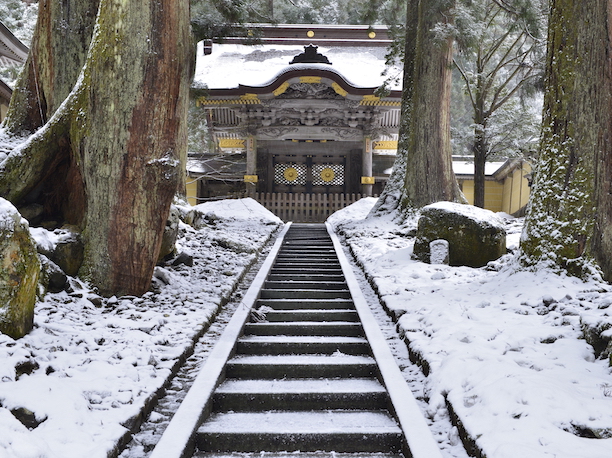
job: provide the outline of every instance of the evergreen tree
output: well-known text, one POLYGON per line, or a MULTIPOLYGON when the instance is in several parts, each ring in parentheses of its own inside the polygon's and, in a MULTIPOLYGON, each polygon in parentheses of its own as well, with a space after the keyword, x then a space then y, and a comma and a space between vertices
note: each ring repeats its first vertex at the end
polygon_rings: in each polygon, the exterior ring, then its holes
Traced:
POLYGON ((13 150, 0 166, 0 194, 19 207, 32 203, 41 204, 50 218, 79 227, 86 252, 78 275, 87 280, 103 294, 143 294, 148 289, 159 252, 171 202, 184 177, 186 153, 186 124, 189 83, 193 55, 189 24, 189 4, 187 0, 134 1, 96 0, 51 0, 41 4, 29 58, 11 103, 5 131, 30 136, 13 150))
POLYGON ((541 145, 530 205, 521 242, 521 260, 527 266, 548 265, 582 277, 590 273, 593 259, 599 262, 606 280, 612 280, 612 112, 612 69, 609 64, 608 56, 612 41, 609 34, 612 0, 595 0, 588 2, 576 2, 572 0, 551 0, 548 34, 548 51, 546 68, 544 114, 541 145))
POLYGON ((525 148, 529 140, 533 140, 537 114, 526 105, 525 101, 533 102, 532 96, 540 80, 543 61, 543 42, 539 39, 545 26, 540 2, 525 2, 521 0, 476 0, 459 2, 456 9, 457 45, 459 51, 453 61, 464 83, 464 87, 471 107, 473 133, 470 137, 470 151, 474 158, 474 205, 484 207, 485 165, 489 159, 503 155, 512 155, 525 148))
POLYGON ((465 201, 453 173, 450 134, 450 102, 452 47, 452 12, 455 0, 408 0, 407 5, 402 104, 398 147, 398 151, 392 174, 378 202, 372 210, 373 214, 384 213, 397 209, 406 210, 416 209, 437 201, 465 201))

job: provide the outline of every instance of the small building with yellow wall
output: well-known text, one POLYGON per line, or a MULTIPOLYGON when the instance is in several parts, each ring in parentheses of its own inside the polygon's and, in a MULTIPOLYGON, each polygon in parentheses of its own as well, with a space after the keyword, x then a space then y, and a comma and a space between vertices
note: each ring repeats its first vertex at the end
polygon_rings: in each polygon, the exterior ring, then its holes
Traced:
MULTIPOLYGON (((530 163, 523 159, 507 159, 506 161, 492 162, 487 163, 485 167, 485 208, 494 212, 503 212, 515 216, 523 216, 529 199, 532 168, 530 163)), ((453 160, 453 168, 460 187, 469 203, 474 204, 474 162, 467 160, 453 160)))

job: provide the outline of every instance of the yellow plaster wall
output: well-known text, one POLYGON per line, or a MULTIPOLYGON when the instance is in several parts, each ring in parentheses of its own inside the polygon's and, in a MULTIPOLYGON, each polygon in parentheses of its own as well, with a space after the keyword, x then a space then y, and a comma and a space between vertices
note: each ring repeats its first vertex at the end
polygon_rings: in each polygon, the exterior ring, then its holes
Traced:
MULTIPOLYGON (((485 208, 495 212, 501 211, 504 188, 503 184, 492 181, 485 181, 485 208)), ((462 190, 469 204, 473 206, 474 198, 474 180, 461 180, 461 184, 462 190)))
POLYGON ((504 201, 502 207, 502 211, 510 214, 514 214, 524 207, 528 202, 530 191, 528 181, 524 176, 531 172, 531 166, 527 163, 523 163, 521 168, 516 169, 513 173, 506 178, 504 182, 504 201))
POLYGON ((460 180, 459 182, 463 193, 465 197, 470 205, 473 205, 474 199, 474 181, 472 180, 460 180))
MULTIPOLYGON (((523 208, 528 202, 530 191, 529 185, 525 175, 531 172, 531 166, 527 163, 523 163, 522 169, 518 168, 505 178, 503 182, 489 181, 485 181, 485 208, 495 212, 504 212, 510 214, 514 214, 523 208)), ((473 180, 460 180, 462 190, 469 204, 473 205, 474 199, 474 184, 473 180)))
POLYGON ((194 206, 198 204, 197 198, 198 180, 192 177, 187 177, 186 186, 186 196, 188 201, 190 205, 194 206))
POLYGON ((504 185, 495 181, 485 181, 485 203, 484 208, 496 212, 502 211, 502 205, 504 190, 504 185))

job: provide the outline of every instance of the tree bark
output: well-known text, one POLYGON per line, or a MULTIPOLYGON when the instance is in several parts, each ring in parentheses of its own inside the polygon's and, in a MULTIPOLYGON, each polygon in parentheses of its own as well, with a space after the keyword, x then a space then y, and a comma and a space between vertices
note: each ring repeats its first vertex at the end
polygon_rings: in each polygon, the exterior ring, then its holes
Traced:
POLYGON ((598 260, 608 281, 612 276, 610 259, 612 255, 610 186, 612 115, 611 107, 610 24, 610 1, 576 2, 569 0, 552 0, 549 27, 542 140, 532 196, 521 245, 523 264, 530 265, 542 263, 566 270, 575 275, 582 276, 589 273, 592 259, 598 260))
POLYGON ((405 184, 402 207, 419 208, 437 201, 465 201, 459 188, 452 167, 452 154, 450 132, 450 105, 452 50, 452 38, 437 36, 432 30, 436 24, 446 24, 452 16, 451 11, 454 5, 454 0, 430 1, 420 0, 418 10, 418 25, 413 75, 413 91, 405 184))
POLYGON ((187 0, 163 0, 155 2, 136 0, 125 2, 102 0, 97 28, 87 65, 84 70, 84 80, 80 110, 86 110, 86 120, 73 140, 74 150, 82 169, 88 209, 84 223, 85 259, 79 276, 96 280, 97 287, 105 294, 143 294, 148 288, 161 244, 162 235, 171 202, 179 182, 181 151, 186 150, 186 137, 183 133, 186 123, 189 77, 189 5, 187 0))
POLYGON ((486 173, 485 173, 487 154, 487 148, 485 136, 485 125, 476 123, 476 127, 474 129, 474 142, 472 150, 474 157, 474 206, 484 208, 485 202, 485 189, 486 173))
POLYGON ((454 1, 445 0, 433 2, 422 0, 408 0, 401 114, 397 155, 391 175, 380 198, 372 210, 372 214, 384 214, 399 208, 403 210, 416 209, 434 202, 444 200, 465 202, 452 169, 452 154, 450 140, 450 95, 452 51, 452 39, 436 37, 431 29, 438 23, 444 23, 448 20, 454 1))
POLYGON ((105 295, 142 294, 148 289, 159 251, 170 204, 184 173, 184 159, 186 155, 186 123, 192 52, 188 0, 131 1, 101 0, 95 29, 85 64, 76 85, 65 101, 44 126, 2 164, 0 191, 12 201, 22 201, 33 192, 34 184, 57 165, 58 157, 62 157, 67 171, 65 183, 57 183, 57 179, 49 178, 57 186, 51 186, 64 220, 81 226, 86 258, 78 274, 105 295), (28 178, 26 184, 15 183, 20 176, 28 178), (58 150, 69 154, 58 154, 58 150))
POLYGON ((605 34, 597 43, 605 48, 606 53, 596 57, 601 67, 600 72, 601 84, 608 89, 607 98, 601 102, 602 110, 600 122, 604 123, 604 131, 598 138, 599 146, 595 163, 595 205, 597 209, 592 247, 594 255, 603 272, 604 279, 608 282, 612 282, 612 150, 612 77, 610 49, 612 45, 612 1, 606 1, 606 11, 601 12, 606 19, 606 27, 605 34))
POLYGON ((412 104, 414 89, 414 68, 417 34, 418 8, 419 0, 407 0, 407 7, 405 35, 403 81, 402 89, 401 112, 397 153, 392 172, 379 198, 371 212, 372 215, 389 213, 399 208, 404 189, 404 184, 406 177, 406 171, 410 133, 412 104))
POLYGON ((72 90, 85 62, 95 23, 100 0, 72 0, 56 1, 49 0, 39 2, 38 18, 28 58, 14 89, 12 99, 4 126, 11 132, 16 134, 31 133, 46 123, 72 90))

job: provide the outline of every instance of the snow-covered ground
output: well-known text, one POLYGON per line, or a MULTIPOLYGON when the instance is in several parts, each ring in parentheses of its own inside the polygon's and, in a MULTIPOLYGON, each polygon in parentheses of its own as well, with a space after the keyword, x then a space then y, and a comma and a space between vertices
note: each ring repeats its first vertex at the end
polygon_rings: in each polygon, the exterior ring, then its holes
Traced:
MULTIPOLYGON (((206 217, 199 219, 200 230, 182 223, 178 251, 194 256, 193 268, 184 265, 157 267, 156 277, 166 279, 167 285, 157 280, 159 292, 146 294, 141 298, 127 297, 102 299, 85 286, 72 279, 74 293, 49 294, 36 306, 35 328, 29 335, 16 341, 0 333, 0 458, 103 458, 127 431, 123 424, 129 423, 150 396, 163 385, 177 359, 189 348, 200 331, 213 319, 223 298, 228 297, 246 268, 256 259, 256 254, 282 222, 252 199, 204 203, 196 208, 206 217), (24 408, 34 413, 40 425, 30 430, 17 420, 10 410, 24 408)), ((37 229, 37 238, 44 244, 56 238, 37 229)))
MULTIPOLYGON (((426 414, 432 419, 445 415, 448 401, 468 433, 489 458, 609 458, 612 454, 612 376, 607 360, 595 359, 592 348, 582 339, 581 323, 612 322, 610 286, 593 280, 585 282, 544 271, 532 272, 518 271, 512 254, 482 269, 424 264, 411 260, 413 220, 398 226, 390 217, 364 219, 375 200, 364 199, 331 217, 330 221, 345 238, 386 305, 399 319, 400 329, 429 372, 425 380, 426 414), (599 433, 600 439, 580 437, 599 433)), ((194 266, 162 267, 156 274, 170 283, 141 298, 100 298, 84 285, 73 282, 74 293, 49 294, 37 307, 34 332, 17 341, 0 334, 0 458, 103 458, 126 431, 124 426, 166 379, 173 364, 213 316, 222 298, 228 296, 245 267, 255 259, 255 253, 281 222, 250 199, 203 204, 199 209, 207 215, 200 230, 182 223, 179 249, 194 256, 194 266), (31 430, 22 425, 9 411, 21 407, 31 410, 42 423, 31 430)), ((522 220, 507 219, 509 248, 517 247, 522 220)))
MULTIPOLYGON (((584 282, 543 270, 528 272, 517 269, 515 258, 511 253, 486 268, 478 269, 425 264, 411 260, 413 240, 405 235, 417 224, 413 220, 397 225, 391 217, 365 218, 375 199, 363 199, 352 206, 331 216, 329 221, 342 233, 388 309, 399 318, 399 329, 429 372, 424 393, 428 399, 428 413, 432 418, 449 403, 468 434, 488 458, 608 458, 612 456, 612 374, 608 359, 595 359, 593 349, 583 338, 582 323, 612 323, 612 295, 609 285, 595 280, 584 282)), ((508 245, 512 250, 518 246, 522 221, 507 217, 508 245)))

